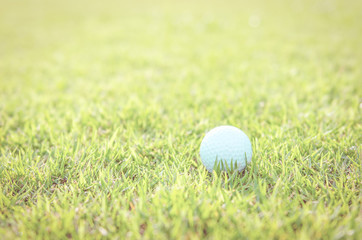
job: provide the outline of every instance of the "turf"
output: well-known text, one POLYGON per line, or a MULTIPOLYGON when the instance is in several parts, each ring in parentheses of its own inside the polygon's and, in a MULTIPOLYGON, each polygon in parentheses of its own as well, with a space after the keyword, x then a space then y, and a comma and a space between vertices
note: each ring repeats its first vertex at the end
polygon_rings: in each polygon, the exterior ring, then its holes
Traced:
POLYGON ((362 1, 201 1, 120 2, 116 1, 1 1, 0 21, 0 239, 125 239, 243 239, 362 239, 361 180, 362 105, 361 70, 362 56, 360 22, 362 15, 362 1), (238 126, 251 138, 254 153, 251 164, 241 173, 208 173, 201 163, 198 152, 201 140, 208 130, 224 124, 238 126))

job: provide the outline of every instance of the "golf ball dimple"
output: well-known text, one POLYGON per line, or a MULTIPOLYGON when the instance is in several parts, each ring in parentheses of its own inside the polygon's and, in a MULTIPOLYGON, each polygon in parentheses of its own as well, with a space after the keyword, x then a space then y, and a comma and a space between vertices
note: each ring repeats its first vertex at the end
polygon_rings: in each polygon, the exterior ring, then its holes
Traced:
POLYGON ((236 162, 237 170, 239 171, 243 170, 246 166, 246 164, 251 162, 252 154, 252 148, 251 143, 249 139, 245 133, 241 130, 235 127, 231 126, 220 126, 213 129, 206 134, 201 143, 200 150, 200 156, 203 164, 209 172, 213 171, 215 165, 217 165, 220 160, 224 164, 222 170, 226 171, 229 167, 230 170, 236 162))

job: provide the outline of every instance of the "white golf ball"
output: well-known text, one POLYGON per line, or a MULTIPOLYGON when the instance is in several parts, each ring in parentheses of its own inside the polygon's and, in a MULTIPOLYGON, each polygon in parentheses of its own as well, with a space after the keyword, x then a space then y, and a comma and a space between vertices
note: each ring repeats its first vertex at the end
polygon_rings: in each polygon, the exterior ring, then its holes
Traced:
POLYGON ((200 155, 202 162, 208 171, 212 172, 214 168, 219 164, 221 170, 227 171, 228 169, 232 169, 240 171, 244 169, 247 164, 251 162, 252 154, 252 148, 251 143, 249 139, 245 133, 241 130, 235 127, 231 126, 220 126, 213 129, 206 134, 202 141, 200 149, 200 155))

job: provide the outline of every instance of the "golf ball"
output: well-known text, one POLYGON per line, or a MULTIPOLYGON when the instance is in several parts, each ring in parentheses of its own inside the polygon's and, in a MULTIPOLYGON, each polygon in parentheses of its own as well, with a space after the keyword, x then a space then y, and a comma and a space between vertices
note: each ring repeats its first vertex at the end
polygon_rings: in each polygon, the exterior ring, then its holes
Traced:
POLYGON ((216 166, 222 162, 220 166, 221 170, 227 171, 229 169, 234 169, 240 171, 246 167, 247 163, 251 163, 252 153, 252 148, 251 143, 249 139, 245 133, 241 130, 235 127, 231 126, 220 126, 213 129, 206 134, 201 143, 200 152, 200 156, 203 164, 209 172, 212 172, 215 166, 216 166))

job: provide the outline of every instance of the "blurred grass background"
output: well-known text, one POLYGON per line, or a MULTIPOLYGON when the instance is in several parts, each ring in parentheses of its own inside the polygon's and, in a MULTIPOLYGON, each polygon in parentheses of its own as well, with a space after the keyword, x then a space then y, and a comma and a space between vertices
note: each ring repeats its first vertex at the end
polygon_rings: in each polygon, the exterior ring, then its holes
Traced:
POLYGON ((362 14, 361 1, 148 1, 0 1, 0 214, 0 231, 7 239, 18 238, 129 238, 228 238, 359 238, 361 234, 361 161, 360 157, 361 129, 361 65, 362 59, 360 21, 362 14), (205 132, 221 124, 235 125, 245 131, 252 140, 254 150, 253 163, 243 174, 227 176, 208 175, 199 160, 198 153, 199 144, 205 132))

